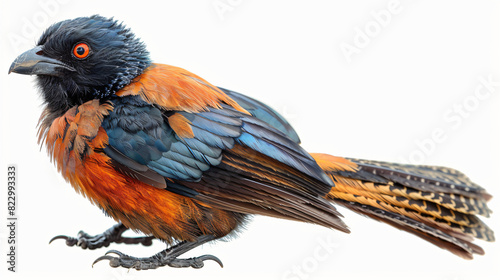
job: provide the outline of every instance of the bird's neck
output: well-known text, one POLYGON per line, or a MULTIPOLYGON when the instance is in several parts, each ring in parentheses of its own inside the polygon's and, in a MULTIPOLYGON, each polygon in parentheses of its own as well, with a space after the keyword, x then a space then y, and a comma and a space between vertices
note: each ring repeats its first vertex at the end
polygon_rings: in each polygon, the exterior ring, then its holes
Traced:
POLYGON ((46 110, 56 117, 59 117, 66 113, 72 107, 81 105, 91 100, 98 99, 104 101, 114 94, 114 90, 111 86, 107 87, 105 93, 101 93, 97 90, 91 87, 79 86, 69 79, 63 79, 58 77, 44 76, 39 76, 37 79, 40 90, 46 106, 46 110))

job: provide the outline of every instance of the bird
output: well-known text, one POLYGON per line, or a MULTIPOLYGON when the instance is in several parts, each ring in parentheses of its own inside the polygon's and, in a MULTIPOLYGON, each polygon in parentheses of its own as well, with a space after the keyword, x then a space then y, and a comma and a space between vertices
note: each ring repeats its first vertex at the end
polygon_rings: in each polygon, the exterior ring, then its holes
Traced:
POLYGON ((215 85, 185 69, 152 61, 144 42, 120 21, 98 15, 65 20, 52 25, 43 32, 35 47, 19 55, 10 66, 9 73, 34 75, 45 105, 38 126, 38 143, 44 146, 58 171, 73 188, 118 223, 97 236, 80 231, 76 237, 57 235, 50 242, 63 239, 68 246, 75 246, 85 249, 98 249, 116 243, 151 245, 154 239, 165 243, 166 249, 150 257, 137 258, 112 249, 92 263, 108 260, 110 266, 147 270, 166 266, 202 268, 207 260, 223 265, 218 257, 209 254, 188 258, 181 257, 192 249, 208 242, 227 240, 237 235, 252 218, 257 215, 314 224, 346 233, 350 231, 337 207, 342 207, 421 238, 464 259, 472 259, 475 254, 484 255, 484 250, 474 243, 475 239, 494 241, 494 233, 478 216, 490 217, 491 212, 486 203, 493 197, 485 190, 456 169, 437 166, 404 164, 342 157, 318 153, 308 153, 300 144, 300 138, 288 121, 275 110, 256 99, 215 85), (129 229, 145 236, 126 237, 121 234, 129 229))

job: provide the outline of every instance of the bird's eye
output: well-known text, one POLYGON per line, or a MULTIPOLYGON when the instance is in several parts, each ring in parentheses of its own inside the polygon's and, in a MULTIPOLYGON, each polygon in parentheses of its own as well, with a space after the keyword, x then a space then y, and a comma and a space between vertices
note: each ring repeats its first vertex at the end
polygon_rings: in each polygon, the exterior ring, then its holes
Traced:
POLYGON ((90 51, 90 50, 89 46, 85 43, 79 43, 75 45, 73 49, 73 54, 76 58, 80 59, 84 59, 85 58, 89 55, 90 51))

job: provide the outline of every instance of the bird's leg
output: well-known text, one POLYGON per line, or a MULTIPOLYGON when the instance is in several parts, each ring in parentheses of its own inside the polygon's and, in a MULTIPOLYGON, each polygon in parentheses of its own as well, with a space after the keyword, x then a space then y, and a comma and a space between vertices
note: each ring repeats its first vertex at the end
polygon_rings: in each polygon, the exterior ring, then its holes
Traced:
POLYGON ((171 267, 185 267, 202 268, 204 265, 204 261, 208 260, 212 260, 218 263, 222 267, 223 265, 221 261, 216 257, 212 255, 205 255, 197 257, 184 259, 177 258, 181 255, 198 246, 215 239, 215 237, 210 235, 206 235, 204 236, 200 236, 197 240, 192 242, 184 241, 162 251, 148 258, 138 258, 126 255, 116 250, 110 250, 105 255, 100 257, 94 261, 93 265, 102 260, 109 260, 110 267, 117 267, 132 268, 139 270, 155 269, 167 265, 171 267), (109 254, 116 254, 117 257, 110 256, 109 254))
POLYGON ((58 239, 62 239, 66 240, 66 245, 71 246, 78 246, 84 249, 95 249, 103 247, 108 247, 112 243, 139 244, 146 246, 152 245, 153 236, 133 237, 122 237, 122 233, 129 229, 121 223, 119 223, 110 228, 104 232, 100 234, 93 236, 88 234, 80 230, 76 238, 63 235, 56 236, 50 240, 49 244, 53 241, 58 239))

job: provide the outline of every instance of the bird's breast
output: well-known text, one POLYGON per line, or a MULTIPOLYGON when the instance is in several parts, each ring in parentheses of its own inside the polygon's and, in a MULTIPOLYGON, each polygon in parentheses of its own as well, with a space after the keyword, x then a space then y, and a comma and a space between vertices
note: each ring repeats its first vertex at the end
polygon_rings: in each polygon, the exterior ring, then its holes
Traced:
POLYGON ((224 235, 231 231, 237 225, 229 217, 229 212, 208 208, 201 203, 194 200, 147 184, 135 178, 130 177, 116 169, 112 160, 102 151, 108 145, 108 135, 101 125, 105 117, 113 110, 113 106, 108 103, 100 104, 99 100, 93 100, 78 106, 73 107, 63 115, 54 119, 46 114, 42 115, 39 132, 40 142, 46 144, 49 155, 63 176, 73 187, 76 191, 86 197, 112 217, 129 228, 148 234, 169 242, 173 240, 194 240, 197 235, 212 234, 224 235), (223 233, 215 232, 210 223, 206 222, 207 228, 198 221, 206 221, 207 216, 214 217, 220 216, 220 220, 231 220, 232 224, 223 233))

